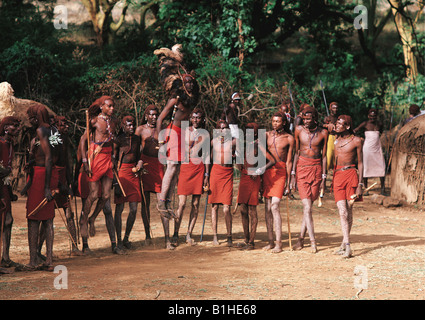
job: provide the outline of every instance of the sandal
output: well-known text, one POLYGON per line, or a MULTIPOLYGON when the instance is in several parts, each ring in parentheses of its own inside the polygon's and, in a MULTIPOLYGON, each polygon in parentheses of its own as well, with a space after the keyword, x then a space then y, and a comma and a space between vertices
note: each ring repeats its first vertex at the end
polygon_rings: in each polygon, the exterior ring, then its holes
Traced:
POLYGON ((15 267, 15 271, 37 271, 37 267, 28 265, 22 265, 15 267))
POLYGON ((1 263, 1 267, 7 268, 16 267, 20 265, 20 264, 13 261, 9 259, 10 260, 2 260, 1 263))
POLYGON ((54 271, 54 266, 45 264, 43 264, 41 265, 35 269, 42 271, 47 271, 51 272, 54 271))
POLYGON ((14 272, 14 271, 9 269, 0 267, 0 274, 10 274, 14 272))

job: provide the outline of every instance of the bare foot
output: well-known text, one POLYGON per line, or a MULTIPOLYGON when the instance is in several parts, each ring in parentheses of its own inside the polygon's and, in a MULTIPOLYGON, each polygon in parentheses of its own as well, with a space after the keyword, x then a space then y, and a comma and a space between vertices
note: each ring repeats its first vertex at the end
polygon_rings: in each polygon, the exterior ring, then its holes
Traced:
POLYGON ((90 248, 86 247, 88 248, 83 248, 83 252, 82 250, 83 255, 93 255, 93 253, 90 248))
POLYGON ((215 236, 214 234, 213 239, 213 245, 216 245, 214 246, 219 245, 219 242, 216 234, 215 236))
POLYGON ((167 241, 166 244, 166 249, 171 250, 171 251, 176 249, 176 247, 169 241, 167 241))
POLYGON ((124 250, 123 250, 118 246, 117 246, 113 248, 112 251, 113 253, 119 255, 123 255, 125 254, 124 250))
POLYGON ((196 244, 194 240, 189 236, 187 236, 186 239, 186 243, 191 246, 195 245, 196 244))
POLYGON ((341 244, 341 246, 333 253, 336 255, 343 255, 345 252, 345 244, 341 244))
POLYGON ((304 239, 299 238, 297 242, 293 248, 293 250, 299 250, 303 249, 304 245, 304 239))
POLYGON ((241 249, 246 250, 254 250, 254 244, 252 243, 245 243, 245 246, 241 249))
POLYGON ((131 249, 132 247, 132 243, 128 240, 123 240, 123 246, 127 249, 131 249))
POLYGON ((71 256, 80 256, 84 255, 83 252, 82 252, 77 248, 73 247, 75 248, 72 248, 71 252, 71 256))
POLYGON ((171 243, 176 246, 178 246, 179 239, 178 236, 173 235, 171 239, 171 243))
POLYGON ((281 243, 277 243, 273 249, 272 248, 271 253, 278 253, 282 252, 282 247, 281 243))
POLYGON ((264 249, 262 250, 268 251, 266 250, 271 250, 273 248, 274 244, 275 243, 270 243, 261 249, 264 249))
POLYGON ((313 253, 317 253, 318 250, 317 249, 316 242, 315 241, 311 241, 311 252, 313 253))
POLYGON ((346 244, 345 251, 345 253, 343 255, 344 258, 351 258, 352 256, 352 252, 351 248, 349 244, 346 244))
POLYGON ((94 220, 90 219, 88 220, 89 228, 89 233, 90 237, 94 237, 96 235, 95 222, 94 220))
POLYGON ((80 224, 80 233, 82 238, 89 238, 89 236, 88 227, 86 223, 82 223, 84 224, 80 224))
POLYGON ((227 241, 226 246, 229 247, 233 247, 232 237, 227 237, 227 241))

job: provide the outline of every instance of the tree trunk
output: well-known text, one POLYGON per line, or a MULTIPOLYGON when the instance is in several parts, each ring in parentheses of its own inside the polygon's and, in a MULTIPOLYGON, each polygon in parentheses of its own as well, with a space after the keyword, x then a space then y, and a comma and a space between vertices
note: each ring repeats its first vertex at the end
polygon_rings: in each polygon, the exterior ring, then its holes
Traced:
POLYGON ((119 0, 80 0, 83 4, 88 12, 90 16, 96 36, 97 45, 101 48, 107 42, 110 32, 118 30, 122 24, 127 8, 127 1, 122 13, 122 16, 117 24, 110 25, 111 19, 111 14, 112 10, 119 0))
POLYGON ((401 0, 388 0, 391 5, 396 27, 400 37, 403 46, 404 64, 406 67, 406 76, 410 81, 414 82, 418 74, 417 59, 415 53, 416 39, 415 29, 413 20, 408 17, 405 11, 401 0))
POLYGON ((244 41, 242 25, 242 21, 239 17, 237 20, 238 23, 239 37, 240 46, 239 53, 238 59, 239 57, 239 69, 241 70, 243 65, 244 59, 244 41))

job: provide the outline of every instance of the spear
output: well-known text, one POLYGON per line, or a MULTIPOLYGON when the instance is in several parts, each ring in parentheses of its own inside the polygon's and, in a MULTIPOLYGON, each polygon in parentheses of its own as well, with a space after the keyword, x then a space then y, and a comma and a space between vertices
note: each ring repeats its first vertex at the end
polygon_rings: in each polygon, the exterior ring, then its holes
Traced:
POLYGON ((286 197, 287 220, 288 229, 289 243, 290 248, 291 252, 293 250, 292 245, 291 234, 290 225, 289 208, 289 194, 287 194, 286 197))
POLYGON ((327 114, 327 116, 329 116, 329 112, 327 104, 326 97, 324 91, 323 83, 321 79, 320 82, 320 84, 323 96, 325 106, 327 114))
POLYGON ((298 116, 297 115, 297 112, 295 104, 293 100, 292 92, 290 87, 289 85, 288 89, 290 97, 292 108, 293 106, 294 112, 294 117, 298 116))
POLYGON ((204 190, 206 191, 206 195, 205 206, 204 213, 203 224, 201 233, 200 242, 202 242, 204 230, 205 223, 207 210, 208 202, 208 196, 209 194, 208 189, 205 188, 204 190))

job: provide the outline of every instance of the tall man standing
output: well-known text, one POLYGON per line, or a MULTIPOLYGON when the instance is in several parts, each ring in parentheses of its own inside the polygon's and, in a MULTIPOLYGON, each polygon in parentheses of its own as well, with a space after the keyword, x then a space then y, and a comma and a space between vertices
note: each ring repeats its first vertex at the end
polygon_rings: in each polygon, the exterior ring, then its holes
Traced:
POLYGON ((369 109, 368 114, 368 120, 361 123, 358 127, 354 129, 354 133, 358 133, 359 131, 364 130, 365 139, 363 146, 363 176, 366 189, 368 185, 368 178, 379 177, 381 185, 381 195, 385 194, 385 175, 386 167, 380 139, 380 135, 382 132, 382 123, 378 119, 378 113, 376 109, 369 109))
POLYGON ((285 127, 287 122, 287 118, 283 113, 277 112, 272 116, 272 131, 267 132, 267 149, 274 158, 276 163, 266 171, 263 176, 263 187, 264 191, 263 195, 266 200, 265 211, 266 223, 269 243, 264 249, 271 249, 271 253, 278 253, 282 251, 282 245, 281 241, 282 231, 282 222, 279 207, 280 202, 283 195, 289 195, 290 189, 290 171, 292 167, 292 157, 294 145, 294 139, 292 135, 285 131, 285 127), (273 229, 275 234, 275 242, 273 235, 273 229))
POLYGON ((115 141, 115 157, 118 161, 118 177, 125 193, 124 197, 119 185, 115 185, 115 194, 114 201, 116 205, 114 218, 118 244, 118 247, 126 246, 124 247, 130 250, 131 246, 129 238, 132 229, 136 218, 138 204, 142 199, 139 176, 138 175, 141 171, 143 164, 140 155, 140 151, 141 141, 140 137, 134 134, 135 119, 131 116, 124 116, 121 122, 122 134, 118 135, 115 141), (122 223, 122 213, 126 202, 129 202, 129 212, 126 225, 124 240, 121 235, 122 223))
POLYGON ((71 255, 82 255, 77 245, 77 232, 74 217, 74 213, 71 208, 70 197, 72 194, 72 180, 71 159, 69 151, 69 139, 68 134, 69 126, 67 120, 64 116, 56 116, 54 119, 54 125, 59 132, 62 141, 61 150, 58 156, 58 160, 53 170, 57 170, 59 179, 60 192, 57 196, 56 202, 59 208, 63 208, 65 213, 68 230, 72 239, 72 244, 71 255))
POLYGON ((296 147, 291 176, 291 189, 295 189, 296 182, 303 207, 303 217, 300 234, 298 241, 294 248, 296 250, 302 249, 304 245, 304 237, 307 230, 308 232, 311 244, 311 249, 313 253, 317 252, 312 213, 313 202, 319 197, 320 190, 324 190, 326 178, 327 167, 326 154, 328 135, 328 131, 318 125, 318 114, 315 108, 307 105, 303 109, 302 113, 303 119, 303 125, 298 125, 295 129, 295 143, 296 147))
POLYGON ((362 141, 360 137, 354 136, 352 129, 352 120, 350 116, 344 115, 340 115, 337 121, 335 130, 338 138, 335 142, 335 150, 336 164, 333 182, 333 187, 336 205, 337 205, 340 217, 341 226, 343 237, 342 243, 339 249, 336 253, 342 255, 346 258, 352 257, 352 251, 350 243, 350 233, 353 221, 353 203, 350 205, 353 195, 356 200, 361 200, 362 190, 363 167, 362 150, 362 141))
MULTIPOLYGON (((147 164, 146 169, 141 178, 143 189, 143 199, 141 209, 141 213, 145 231, 146 241, 148 244, 152 241, 150 225, 150 194, 155 192, 158 202, 161 191, 162 181, 164 174, 164 165, 158 160, 158 143, 157 120, 159 113, 158 108, 154 105, 149 105, 145 110, 141 125, 136 128, 135 134, 141 138, 141 150, 142 148, 141 158, 144 164, 147 164)), ((167 234, 169 238, 169 230, 167 234)))
POLYGON ((258 223, 257 206, 259 202, 258 196, 261 186, 262 179, 261 175, 264 171, 275 163, 274 159, 263 144, 259 142, 259 126, 255 123, 248 123, 246 126, 246 142, 244 164, 238 164, 240 172, 240 182, 238 192, 237 202, 241 212, 243 230, 245 239, 245 243, 241 246, 245 249, 250 250, 254 249, 255 243, 254 243, 258 223), (247 130, 253 130, 253 138, 252 140, 247 137, 252 133, 247 130))
POLYGON ((35 164, 32 179, 33 182, 27 192, 27 201, 26 205, 27 211, 26 215, 28 223, 28 236, 30 259, 29 264, 25 266, 25 269, 31 271, 38 268, 37 251, 40 224, 42 222, 46 238, 46 260, 42 268, 48 270, 53 270, 53 241, 54 235, 53 224, 53 220, 55 216, 55 206, 52 191, 58 187, 58 175, 56 170, 52 168, 56 164, 60 150, 57 145, 62 143, 59 139, 55 139, 59 134, 57 130, 49 125, 49 117, 46 107, 39 105, 33 105, 28 108, 27 112, 30 123, 36 130, 36 135, 34 151, 35 164), (43 207, 42 203, 45 201, 47 202, 43 207))
POLYGON ((189 152, 187 160, 181 165, 177 189, 177 193, 179 196, 179 204, 175 221, 173 238, 172 236, 173 243, 178 243, 178 234, 184 211, 186 204, 187 197, 192 195, 192 200, 188 228, 186 236, 186 242, 190 245, 194 244, 192 234, 198 215, 200 200, 205 185, 208 179, 205 175, 207 163, 206 158, 210 154, 203 154, 203 147, 206 143, 209 152, 209 136, 207 131, 203 130, 205 123, 205 114, 201 109, 195 108, 191 115, 191 126, 187 128, 186 139, 186 143, 189 147, 189 152))
POLYGON ((217 230, 219 205, 222 204, 224 213, 227 232, 227 246, 232 246, 232 217, 230 208, 231 208, 233 196, 233 158, 236 148, 236 139, 232 138, 228 123, 220 119, 215 129, 219 129, 219 134, 211 140, 212 150, 212 162, 207 168, 206 176, 209 176, 209 180, 207 184, 209 191, 209 196, 208 203, 212 205, 211 217, 213 233, 213 245, 219 245, 217 230))
POLYGON ((1 262, 1 267, 15 267, 19 265, 10 259, 9 253, 13 221, 11 201, 11 182, 10 175, 12 172, 12 163, 14 155, 13 146, 13 138, 17 136, 19 132, 20 120, 19 118, 12 116, 4 117, 0 124, 0 163, 2 164, 0 167, 0 216, 1 240, 2 246, 0 246, 0 251, 2 259, 1 262))
POLYGON ((81 152, 84 169, 88 175, 89 187, 90 193, 84 204, 80 222, 80 228, 83 241, 83 252, 90 252, 88 244, 88 218, 92 205, 98 198, 99 192, 99 188, 102 187, 102 198, 98 200, 102 203, 105 216, 106 225, 110 240, 113 253, 122 254, 122 250, 117 246, 115 233, 115 229, 110 200, 111 190, 113 178, 113 168, 116 162, 112 161, 113 149, 113 143, 115 136, 116 124, 116 120, 113 116, 114 108, 114 100, 108 96, 103 96, 98 99, 89 107, 90 125, 88 129, 90 134, 90 149, 87 148, 88 141, 83 136, 83 143, 81 143, 81 152))

